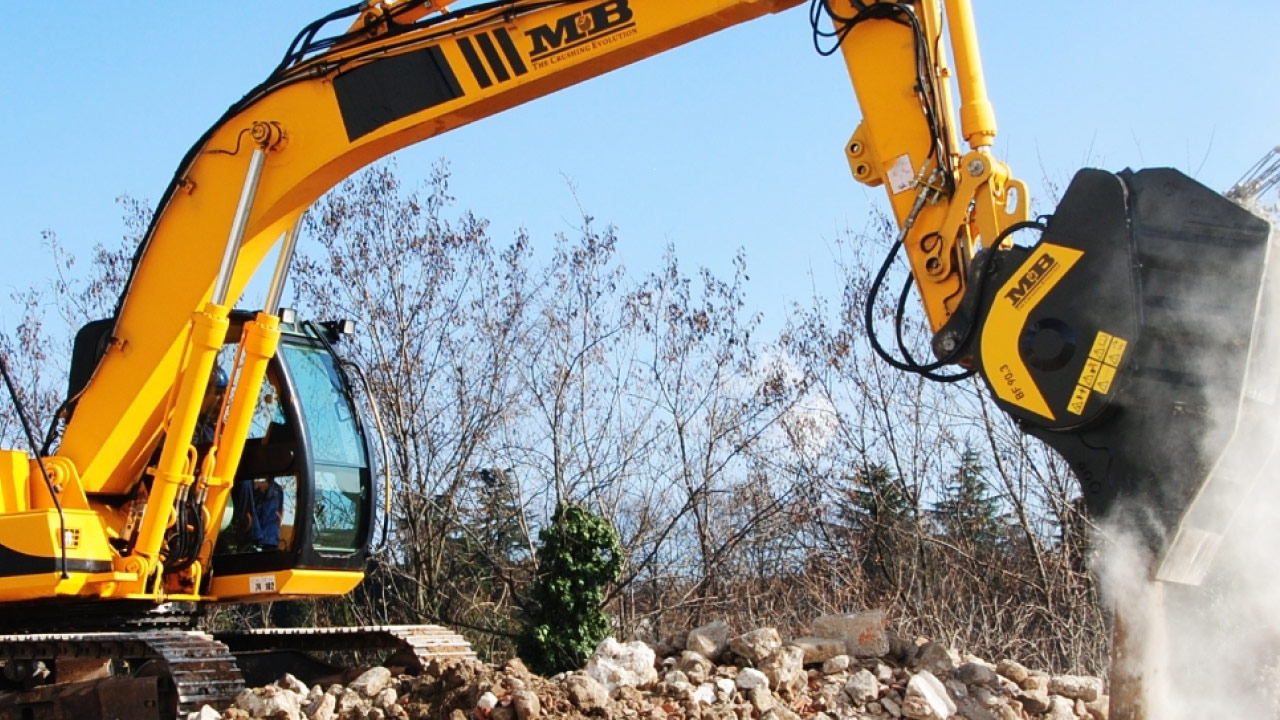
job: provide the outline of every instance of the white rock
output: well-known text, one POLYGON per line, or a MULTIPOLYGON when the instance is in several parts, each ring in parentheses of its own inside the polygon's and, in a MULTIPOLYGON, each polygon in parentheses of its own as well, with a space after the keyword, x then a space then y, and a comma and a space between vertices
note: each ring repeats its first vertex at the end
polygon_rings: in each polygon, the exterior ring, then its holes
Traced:
POLYGON ((348 688, 357 691, 367 698, 373 698, 390 684, 392 678, 390 669, 379 666, 365 672, 348 684, 348 688))
POLYGON ((714 681, 718 698, 721 696, 726 700, 732 696, 736 688, 736 684, 734 680, 724 677, 717 677, 714 681))
POLYGON ((1048 712, 1052 706, 1051 697, 1047 688, 1047 680, 1043 683, 1032 682, 1038 678, 1031 676, 1023 683, 1027 686, 1016 696, 1018 700, 1029 713, 1038 714, 1048 712))
POLYGON ((755 709, 757 714, 763 714, 772 710, 775 706, 777 701, 766 685, 755 687, 748 691, 748 700, 755 709))
POLYGON ((743 668, 738 673, 736 680, 736 685, 739 690, 748 691, 758 687, 767 687, 769 684, 769 678, 762 672, 753 668, 743 668))
POLYGON ((301 710, 303 714, 309 718, 313 715, 326 695, 324 691, 320 686, 316 685, 311 688, 308 693, 302 704, 301 710))
POLYGON ((657 672, 654 666, 655 652, 646 644, 639 641, 621 644, 611 637, 602 642, 588 661, 585 672, 611 692, 621 686, 642 687, 657 682, 657 672))
POLYGON ((686 640, 685 649, 696 652, 709 659, 716 660, 728 649, 731 631, 729 625, 723 620, 718 620, 690 631, 686 640))
POLYGON ((681 652, 680 656, 677 660, 675 666, 676 671, 684 673, 690 682, 697 684, 704 682, 708 679, 714 669, 713 663, 701 654, 695 651, 686 650, 681 652))
POLYGON ((765 627, 748 632, 733 638, 730 642, 730 649, 736 654, 753 663, 758 663, 771 655, 782 646, 781 636, 775 628, 765 627))
POLYGON ((1007 659, 1003 659, 997 665, 997 672, 1001 675, 1011 680, 1016 683, 1022 683, 1030 674, 1027 668, 1015 661, 1007 659))
POLYGON ((356 690, 351 688, 347 688, 337 696, 336 709, 336 714, 341 715, 347 715, 362 712, 368 707, 368 700, 362 691, 356 690))
POLYGON ((325 693, 321 697, 318 702, 306 715, 309 720, 333 720, 336 716, 337 697, 332 694, 325 693))
POLYGON ((277 718, 281 720, 300 720, 301 715, 298 697, 295 693, 270 685, 256 690, 246 690, 237 695, 234 705, 256 718, 277 718))
POLYGON ((823 674, 830 675, 843 672, 849 668, 851 663, 851 659, 847 654, 842 654, 831 658, 823 663, 822 668, 823 674))
POLYGON ((905 716, 914 720, 946 720, 958 710, 941 681, 929 671, 923 670, 913 676, 907 686, 902 711, 905 716))
POLYGON ((864 704, 875 700, 879 697, 880 685, 875 676, 866 669, 861 669, 850 678, 843 688, 843 692, 856 704, 864 704))
POLYGON ((1075 707, 1074 701, 1060 696, 1053 696, 1051 703, 1051 707, 1045 716, 1045 720, 1076 720, 1075 707))
POLYGON ((499 701, 496 695, 491 692, 484 692, 477 701, 476 706, 477 709, 486 710, 491 710, 496 707, 499 701))
POLYGON ((789 645, 780 648, 760 663, 760 669, 769 679, 772 687, 775 691, 794 694, 804 689, 807 684, 807 675, 804 669, 804 651, 798 647, 789 645))
POLYGON ((291 674, 287 673, 274 684, 283 689, 289 690, 301 696, 305 697, 309 695, 310 690, 307 685, 291 674))
POLYGON ((384 689, 374 697, 372 703, 373 707, 384 710, 388 710, 397 703, 398 695, 395 689, 390 686, 384 689))
POLYGON ((188 720, 221 720, 222 716, 220 712, 208 705, 203 705, 199 711, 190 712, 187 716, 188 720))
POLYGON ((690 698, 695 704, 713 705, 716 701, 716 690, 714 685, 710 683, 703 683, 696 688, 692 693, 690 698))

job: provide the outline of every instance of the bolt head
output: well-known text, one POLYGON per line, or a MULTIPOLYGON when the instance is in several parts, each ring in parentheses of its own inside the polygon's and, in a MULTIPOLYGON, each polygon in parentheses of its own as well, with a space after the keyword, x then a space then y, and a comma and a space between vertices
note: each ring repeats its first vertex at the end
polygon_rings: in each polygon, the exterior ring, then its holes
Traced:
POLYGON ((983 174, 986 170, 985 162, 980 159, 974 159, 968 163, 968 170, 971 176, 977 177, 983 174))

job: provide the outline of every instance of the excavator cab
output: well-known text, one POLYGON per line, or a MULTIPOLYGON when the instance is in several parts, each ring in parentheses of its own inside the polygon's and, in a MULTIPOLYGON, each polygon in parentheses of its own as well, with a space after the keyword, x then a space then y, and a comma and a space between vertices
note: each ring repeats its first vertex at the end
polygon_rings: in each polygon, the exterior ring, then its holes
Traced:
MULTIPOLYGON (((325 581, 330 571, 359 572, 365 567, 375 516, 368 440, 344 365, 334 348, 350 330, 350 322, 316 323, 290 320, 294 313, 285 310, 280 346, 263 382, 228 503, 220 523, 207 592, 219 599, 245 600, 257 595, 307 595, 306 584, 325 581)), ((229 343, 219 355, 218 366, 228 368, 234 359, 235 345, 229 343)), ((246 314, 234 313, 228 338, 238 337, 237 325, 252 319, 246 314)))
MULTIPOLYGON (((368 557, 376 514, 368 439, 344 362, 335 348, 355 327, 350 321, 314 322, 298 320, 293 310, 282 311, 280 344, 259 391, 251 425, 223 514, 217 525, 211 571, 205 574, 199 594, 215 601, 262 601, 344 593, 357 584, 368 557)), ((76 338, 70 387, 72 394, 87 381, 107 342, 113 323, 106 319, 85 325, 76 338)), ((207 392, 206 405, 216 411, 228 377, 234 377, 233 365, 242 326, 253 319, 253 313, 235 310, 207 392)), ((212 433, 204 439, 198 426, 194 445, 198 453, 207 452, 212 433)))

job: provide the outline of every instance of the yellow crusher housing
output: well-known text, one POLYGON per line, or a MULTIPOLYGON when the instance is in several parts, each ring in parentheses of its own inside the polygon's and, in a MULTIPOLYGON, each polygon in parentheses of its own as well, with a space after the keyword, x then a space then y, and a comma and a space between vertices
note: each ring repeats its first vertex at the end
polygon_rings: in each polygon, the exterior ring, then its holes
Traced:
MULTIPOLYGON (((186 153, 157 208, 113 317, 84 329, 77 343, 62 431, 41 449, 0 451, 0 632, 0 655, 10 676, 41 660, 64 682, 66 653, 167 665, 167 681, 137 689, 136 716, 149 701, 167 715, 226 700, 240 681, 231 652, 402 641, 443 654, 468 652, 443 629, 364 629, 340 637, 309 631, 216 640, 162 629, 210 603, 253 602, 347 593, 361 579, 377 510, 366 436, 350 397, 351 376, 335 345, 349 325, 281 319, 278 306, 302 214, 314 200, 356 169, 398 149, 741 22, 801 5, 801 0, 500 0, 446 6, 434 0, 388 0, 345 7, 302 29, 268 78, 231 107, 186 153), (275 544, 248 540, 231 521, 237 490, 256 480, 290 497, 291 510, 275 544), (276 273, 261 312, 233 312, 227 305, 274 250, 276 273), (210 657, 205 675, 183 671, 188 642, 210 657), (210 419, 207 397, 225 382, 225 393, 210 419), (29 633, 53 633, 58 639, 35 645, 29 633), (322 417, 326 402, 350 421, 322 417)), ((1235 439, 1239 416, 1255 422, 1260 400, 1244 393, 1269 242, 1267 224, 1174 170, 1080 173, 1049 220, 1030 222, 1028 190, 991 151, 997 127, 984 84, 972 11, 967 0, 810 0, 812 29, 819 51, 843 57, 863 116, 843 148, 855 181, 885 189, 912 276, 898 300, 900 312, 913 286, 936 335, 932 362, 875 348, 899 369, 944 379, 946 366, 980 374, 1003 409, 1065 456, 1080 478, 1087 506, 1097 516, 1125 513, 1140 524, 1165 578, 1194 581, 1201 575, 1224 528, 1204 522, 1206 506, 1238 500, 1248 474, 1218 460, 1235 439), (1237 423, 1210 424, 1209 407, 1238 408, 1237 423), (1034 247, 1014 247, 1014 231, 1041 230, 1034 247), (1229 360, 1207 364, 1208 349, 1228 349, 1229 360), (1210 277, 1231 278, 1224 291, 1210 277)))

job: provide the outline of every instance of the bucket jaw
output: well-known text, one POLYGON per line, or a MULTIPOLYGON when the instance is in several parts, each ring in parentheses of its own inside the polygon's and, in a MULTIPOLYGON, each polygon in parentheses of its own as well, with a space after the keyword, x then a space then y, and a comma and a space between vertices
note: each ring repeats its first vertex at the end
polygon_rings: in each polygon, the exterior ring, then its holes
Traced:
POLYGON ((1244 500, 1266 463, 1242 451, 1275 445, 1275 381, 1262 358, 1269 341, 1261 321, 1270 232, 1268 223, 1176 170, 1150 169, 1117 174, 1087 169, 1076 175, 1036 246, 981 253, 973 265, 980 276, 969 311, 959 313, 938 335, 976 318, 980 331, 970 352, 995 399, 1030 434, 1043 440, 1065 458, 1080 481, 1085 504, 1093 518, 1134 530, 1158 559, 1157 579, 1188 583, 1202 580, 1235 508, 1244 500))

